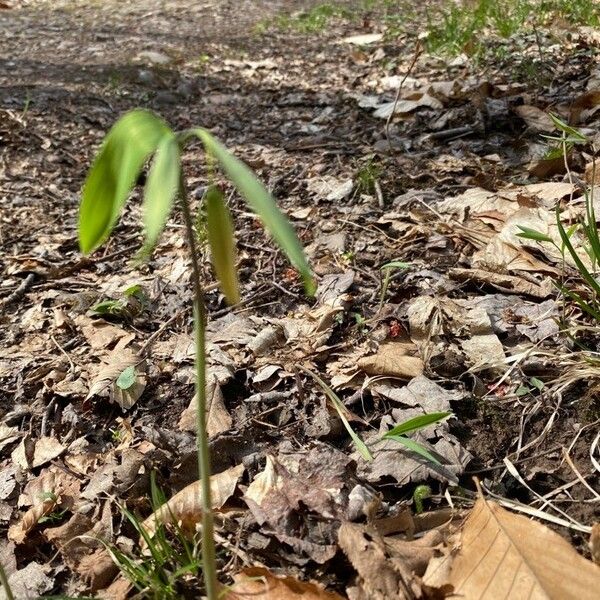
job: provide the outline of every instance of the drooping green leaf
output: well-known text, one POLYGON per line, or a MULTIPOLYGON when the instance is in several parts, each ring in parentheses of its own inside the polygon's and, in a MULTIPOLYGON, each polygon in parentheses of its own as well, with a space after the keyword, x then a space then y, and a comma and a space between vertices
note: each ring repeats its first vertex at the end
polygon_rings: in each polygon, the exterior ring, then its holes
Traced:
POLYGON ((236 261, 236 252, 233 221, 220 189, 215 186, 211 186, 206 193, 205 199, 207 214, 207 227, 208 239, 211 251, 211 259, 220 288, 229 304, 237 304, 240 300, 239 282, 236 261))
POLYGON ((116 385, 121 389, 126 391, 134 386, 136 382, 137 377, 136 376, 135 366, 132 365, 127 367, 121 372, 116 381, 116 385))
POLYGON ((429 425, 440 421, 452 414, 451 412, 436 412, 417 416, 397 425, 382 436, 385 438, 390 438, 397 435, 400 435, 416 431, 429 425))
POLYGON ((91 168, 83 188, 82 198, 79 214, 79 242, 81 251, 86 255, 99 247, 109 235, 117 220, 124 204, 147 158, 157 147, 160 141, 170 130, 164 122, 148 111, 136 110, 125 114, 110 130, 91 168))
POLYGON ((292 264, 300 273, 304 282, 305 290, 308 295, 313 295, 316 290, 316 285, 301 244, 290 222, 279 209, 274 200, 264 186, 246 165, 235 157, 217 140, 207 131, 203 129, 195 129, 195 133, 202 141, 208 154, 217 160, 242 197, 246 200, 252 209, 261 219, 266 229, 285 253, 292 264))
POLYGON ((422 445, 409 438, 399 435, 385 435, 386 439, 390 439, 397 442, 402 444, 412 451, 418 454, 427 460, 437 465, 441 464, 439 460, 430 452, 422 445))
POLYGON ((145 230, 145 248, 148 252, 155 246, 165 226, 173 206, 174 201, 179 189, 180 177, 180 152, 178 143, 174 134, 169 133, 164 135, 157 148, 153 162, 149 172, 144 192, 143 211, 143 219, 145 230))

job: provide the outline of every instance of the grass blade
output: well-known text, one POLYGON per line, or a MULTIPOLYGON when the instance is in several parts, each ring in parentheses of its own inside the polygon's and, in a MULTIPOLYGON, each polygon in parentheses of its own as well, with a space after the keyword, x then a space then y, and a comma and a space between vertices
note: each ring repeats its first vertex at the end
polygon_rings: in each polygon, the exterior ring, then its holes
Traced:
POLYGON ((394 436, 401 435, 419 430, 431 424, 438 422, 451 415, 451 412, 436 412, 422 415, 412 418, 402 423, 397 425, 382 436, 384 438, 393 438, 394 436))
POLYGON ((437 465, 441 465, 440 461, 431 453, 427 449, 417 442, 406 437, 399 435, 386 435, 385 438, 390 439, 402 444, 412 451, 431 462, 437 465))
POLYGON ((322 389, 333 405, 350 436, 357 450, 366 461, 372 461, 373 457, 365 444, 352 428, 345 414, 347 411, 346 407, 332 389, 316 374, 302 367, 299 368, 313 378, 322 389))

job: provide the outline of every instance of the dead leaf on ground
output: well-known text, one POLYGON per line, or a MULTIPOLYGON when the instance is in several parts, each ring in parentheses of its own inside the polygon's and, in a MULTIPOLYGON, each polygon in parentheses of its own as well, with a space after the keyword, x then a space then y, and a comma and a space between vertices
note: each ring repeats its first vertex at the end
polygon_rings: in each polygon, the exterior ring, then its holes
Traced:
MULTIPOLYGON (((54 587, 54 580, 48 574, 50 567, 34 562, 30 562, 22 569, 15 572, 7 579, 14 598, 21 600, 42 597, 54 587)), ((7 596, 0 587, 0 599, 4 600, 7 596)))
POLYGON ((343 523, 339 530, 338 539, 340 547, 347 556, 359 576, 354 587, 348 589, 348 596, 354 600, 385 600, 394 599, 405 600, 420 597, 420 586, 416 576, 424 574, 429 562, 434 555, 436 548, 443 540, 440 531, 433 530, 417 541, 411 542, 393 538, 384 538, 371 526, 349 523, 343 523))
POLYGON ((46 436, 36 440, 32 461, 32 469, 43 465, 60 456, 66 449, 56 438, 46 436))
POLYGON ((420 357, 415 356, 416 347, 411 342, 389 342, 381 345, 376 354, 362 358, 358 360, 358 367, 368 375, 375 376, 379 376, 396 377, 404 379, 409 379, 422 374, 424 367, 423 362, 420 357))
POLYGON ((79 315, 73 320, 80 328, 84 336, 93 350, 104 350, 111 347, 116 347, 125 348, 131 341, 135 339, 135 333, 128 332, 117 326, 100 319, 92 319, 83 315, 79 315))
POLYGON ((592 600, 598 597, 597 593, 600 585, 600 568, 577 553, 563 537, 539 523, 501 508, 498 504, 480 498, 475 505, 464 526, 458 551, 436 561, 431 562, 423 579, 426 585, 439 588, 451 584, 454 595, 469 600, 485 598, 550 598, 558 600, 592 600), (445 575, 449 567, 449 577, 445 575))
POLYGON ((516 107, 514 110, 525 122, 530 129, 536 132, 550 132, 554 130, 555 126, 552 120, 547 113, 534 106, 528 105, 522 105, 516 107))
POLYGON ((56 507, 67 508, 71 507, 79 494, 80 482, 76 478, 61 470, 45 470, 26 487, 24 496, 26 505, 30 506, 29 510, 22 516, 18 522, 10 526, 8 533, 8 538, 18 544, 22 544, 31 530, 36 526, 40 519, 53 511, 56 507))
POLYGON ((336 593, 327 591, 314 583, 301 581, 292 577, 280 577, 261 567, 250 567, 235 575, 232 590, 224 596, 225 600, 343 600, 342 596, 336 593))
POLYGON ((348 519, 351 513, 360 513, 369 499, 359 499, 360 507, 351 507, 350 497, 353 469, 350 457, 323 444, 319 444, 308 450, 289 454, 282 452, 278 458, 268 455, 265 469, 255 477, 245 493, 244 498, 259 525, 268 524, 279 541, 291 546, 295 551, 306 554, 319 563, 324 563, 335 555, 337 548, 336 541, 337 527, 340 521, 348 519))
MULTIPOLYGON (((232 418, 226 408, 223 394, 217 378, 209 376, 206 387, 206 398, 208 411, 207 424, 208 437, 211 438, 230 429, 233 422, 232 418)), ((185 431, 195 431, 196 427, 197 397, 195 394, 190 404, 182 413, 178 425, 179 429, 185 431)))
POLYGON ((124 410, 130 409, 141 396, 146 386, 146 361, 135 352, 128 349, 115 349, 108 357, 105 363, 99 367, 97 374, 92 382, 86 400, 96 396, 108 398, 110 402, 116 403, 124 410))
MULTIPOLYGON (((196 481, 183 489, 176 494, 144 521, 143 526, 150 535, 154 534, 159 524, 166 524, 176 522, 184 532, 191 534, 195 532, 196 526, 202 520, 201 499, 201 481, 196 481)), ((211 476, 211 497, 213 509, 219 511, 236 490, 238 482, 245 469, 244 465, 240 464, 225 471, 211 476)))

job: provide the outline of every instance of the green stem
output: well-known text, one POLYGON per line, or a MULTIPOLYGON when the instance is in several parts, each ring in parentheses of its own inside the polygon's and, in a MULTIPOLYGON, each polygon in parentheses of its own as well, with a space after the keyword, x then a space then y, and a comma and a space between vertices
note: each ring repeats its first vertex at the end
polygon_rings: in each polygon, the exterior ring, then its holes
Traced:
POLYGON ((197 256, 195 236, 188 198, 182 175, 180 181, 180 191, 179 195, 191 257, 194 294, 194 315, 196 354, 197 441, 198 464, 201 484, 202 506, 202 563, 207 596, 208 600, 216 600, 218 596, 217 585, 213 514, 212 507, 210 478, 211 474, 210 455, 206 422, 206 355, 205 340, 206 308, 197 256))
POLYGON ((7 575, 1 562, 0 565, 0 583, 5 592, 6 600, 15 600, 10 586, 8 580, 7 575))

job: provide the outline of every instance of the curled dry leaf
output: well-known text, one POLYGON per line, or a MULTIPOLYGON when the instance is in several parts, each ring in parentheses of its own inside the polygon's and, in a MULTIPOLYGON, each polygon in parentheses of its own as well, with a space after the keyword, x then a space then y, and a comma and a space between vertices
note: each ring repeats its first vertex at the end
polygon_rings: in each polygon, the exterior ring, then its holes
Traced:
POLYGON ((437 547, 443 541, 440 531, 432 530, 419 540, 411 542, 392 538, 384 538, 372 527, 351 523, 344 523, 340 528, 338 535, 339 544, 357 572, 358 576, 355 587, 349 590, 349 595, 355 600, 387 600, 392 598, 400 600, 419 597, 419 585, 415 577, 423 574, 437 547))
POLYGON ((488 598, 579 600, 591 600, 596 598, 600 582, 600 568, 582 557, 559 535, 541 524, 503 509, 498 504, 479 498, 464 526, 458 551, 449 554, 439 561, 432 560, 424 577, 425 585, 441 588, 450 584, 454 590, 452 595, 469 600, 488 598))
MULTIPOLYGON (((176 494, 144 521, 143 526, 151 537, 155 532, 159 524, 177 523, 184 532, 193 534, 202 517, 201 502, 202 497, 200 481, 196 481, 186 487, 176 494)), ((217 511, 223 507, 227 501, 235 492, 237 484, 245 469, 242 463, 225 471, 211 477, 211 496, 213 509, 217 511)))
POLYGON ((36 526, 40 519, 50 513, 58 506, 68 507, 72 505, 74 498, 78 496, 80 482, 74 477, 60 470, 54 471, 46 470, 35 480, 29 484, 27 491, 28 500, 32 505, 19 521, 10 527, 8 533, 8 538, 18 544, 23 543, 31 530, 36 526))
POLYGON ((358 363, 358 367, 368 375, 377 376, 397 377, 404 379, 410 379, 417 376, 422 375, 424 366, 422 360, 417 356, 413 356, 417 348, 412 343, 394 342, 389 342, 381 345, 376 354, 359 359, 358 363))
POLYGON ((130 409, 141 396, 146 386, 146 362, 134 351, 127 349, 116 349, 109 356, 106 363, 100 367, 90 387, 87 399, 97 396, 107 397, 111 402, 116 403, 123 409, 130 409), (121 375, 128 374, 126 382, 121 375))
POLYGON ((555 128, 554 124, 548 114, 535 106, 527 105, 516 106, 514 110, 525 122, 530 129, 536 132, 552 132, 555 128))
POLYGON ((278 577, 263 567, 251 567, 234 576, 234 584, 230 592, 225 596, 225 600, 335 600, 344 600, 341 596, 335 593, 327 591, 314 583, 301 581, 291 577, 278 577))

